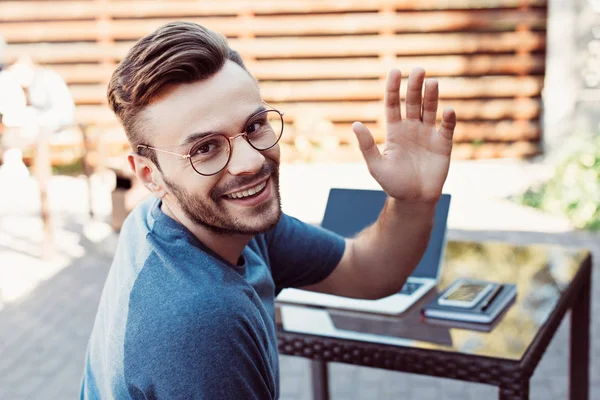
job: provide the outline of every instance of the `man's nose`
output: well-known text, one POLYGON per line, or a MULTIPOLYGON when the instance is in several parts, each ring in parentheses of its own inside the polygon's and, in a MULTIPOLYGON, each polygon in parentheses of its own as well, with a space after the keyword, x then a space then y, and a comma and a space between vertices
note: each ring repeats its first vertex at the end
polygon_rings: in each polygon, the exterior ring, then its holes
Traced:
POLYGON ((228 166, 228 172, 233 175, 257 174, 263 166, 266 158, 257 150, 253 148, 243 136, 239 136, 233 140, 231 144, 232 150, 232 154, 228 166))

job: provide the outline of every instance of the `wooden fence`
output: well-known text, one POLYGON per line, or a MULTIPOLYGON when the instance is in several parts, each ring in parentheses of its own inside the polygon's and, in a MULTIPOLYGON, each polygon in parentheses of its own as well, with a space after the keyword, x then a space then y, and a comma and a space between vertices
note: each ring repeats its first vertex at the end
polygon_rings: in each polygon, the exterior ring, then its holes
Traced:
MULTIPOLYGON (((115 120, 106 104, 106 85, 114 68, 135 41, 168 21, 185 20, 197 22, 226 35, 232 48, 240 52, 252 74, 260 80, 264 99, 286 113, 286 133, 283 139, 287 159, 359 160, 360 156, 350 125, 355 120, 364 121, 372 130, 380 144, 384 139, 382 99, 386 74, 392 66, 399 67, 406 76, 414 66, 423 66, 430 77, 437 77, 440 82, 441 109, 448 104, 456 109, 459 121, 455 136, 456 144, 453 156, 457 158, 524 157, 539 153, 541 134, 541 98, 545 69, 547 0, 375 0, 363 1, 333 0, 205 0, 199 1, 88 0, 84 1, 0 1, 0 32, 8 42, 8 62, 25 54, 60 73, 68 83, 76 101, 78 122, 104 127, 115 120)), ((122 150, 123 134, 117 134, 118 149, 122 150)))

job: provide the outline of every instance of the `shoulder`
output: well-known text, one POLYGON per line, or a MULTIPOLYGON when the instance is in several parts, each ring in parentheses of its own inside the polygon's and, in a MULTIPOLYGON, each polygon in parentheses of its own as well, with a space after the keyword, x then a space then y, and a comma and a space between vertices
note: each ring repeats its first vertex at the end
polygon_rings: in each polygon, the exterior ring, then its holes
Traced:
MULTIPOLYGON (((193 255, 184 256, 178 250, 173 255, 174 249, 160 249, 160 243, 153 247, 137 277, 130 293, 129 304, 129 314, 127 320, 127 332, 132 334, 131 340, 148 340, 143 336, 176 338, 188 331, 200 331, 231 329, 245 319, 251 318, 255 310, 256 295, 250 286, 242 284, 235 279, 231 279, 231 273, 224 270, 199 249, 194 249, 193 255)), ((148 242, 153 242, 149 235, 148 242)))
MULTIPOLYGON (((253 399, 274 397, 269 394, 275 386, 273 375, 270 371, 267 346, 257 329, 262 325, 255 308, 241 297, 234 296, 221 290, 199 287, 194 291, 166 282, 151 296, 146 296, 142 310, 133 290, 130 307, 137 308, 136 312, 130 312, 127 319, 123 363, 124 377, 130 391, 135 390, 142 392, 153 398, 242 398, 253 399)), ((140 283, 145 278, 140 276, 140 283)))
POLYGON ((161 363, 172 361, 173 365, 181 363, 181 356, 200 356, 204 353, 246 342, 252 337, 259 318, 248 297, 250 293, 229 293, 225 287, 210 284, 194 286, 181 282, 179 277, 157 272, 169 267, 156 262, 154 252, 149 258, 146 264, 151 263, 142 269, 130 294, 129 312, 127 318, 125 338, 125 361, 130 367, 141 368, 146 364, 161 363))

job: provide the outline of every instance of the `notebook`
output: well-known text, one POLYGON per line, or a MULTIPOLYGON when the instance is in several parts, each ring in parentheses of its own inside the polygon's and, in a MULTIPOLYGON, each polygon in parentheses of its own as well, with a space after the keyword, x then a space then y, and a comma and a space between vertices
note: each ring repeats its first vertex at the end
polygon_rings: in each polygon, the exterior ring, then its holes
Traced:
POLYGON ((445 291, 438 296, 424 307, 421 312, 424 317, 466 322, 485 324, 494 322, 498 316, 504 312, 516 298, 516 285, 512 284, 499 284, 501 287, 498 293, 485 309, 482 306, 486 303, 486 298, 484 298, 471 308, 463 308, 439 304, 439 299, 444 296, 445 291))

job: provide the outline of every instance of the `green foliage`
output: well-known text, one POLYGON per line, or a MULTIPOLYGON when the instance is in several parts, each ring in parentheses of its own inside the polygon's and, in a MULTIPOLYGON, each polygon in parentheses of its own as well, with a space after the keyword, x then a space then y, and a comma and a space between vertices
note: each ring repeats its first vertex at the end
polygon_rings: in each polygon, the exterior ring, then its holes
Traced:
POLYGON ((550 179, 542 184, 532 187, 515 199, 521 203, 553 213, 567 216, 576 227, 591 230, 600 230, 600 136, 584 135, 578 135, 569 140, 565 145, 564 153, 557 165, 553 175, 550 179))

